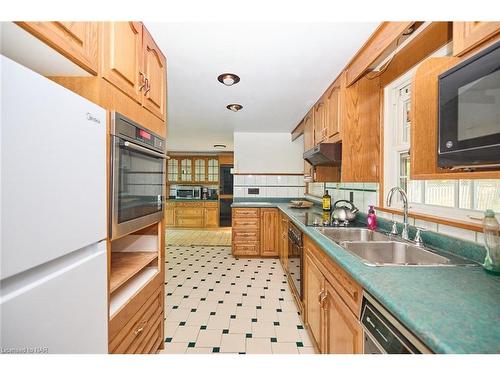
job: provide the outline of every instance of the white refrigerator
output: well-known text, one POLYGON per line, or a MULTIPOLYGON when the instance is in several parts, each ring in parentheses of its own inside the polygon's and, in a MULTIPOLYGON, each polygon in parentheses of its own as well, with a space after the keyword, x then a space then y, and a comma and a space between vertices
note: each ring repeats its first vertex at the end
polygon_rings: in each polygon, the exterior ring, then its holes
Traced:
POLYGON ((0 350, 4 353, 107 353, 107 294, 106 213, 106 110, 0 54, 1 74, 1 109, 0 246, 0 350))

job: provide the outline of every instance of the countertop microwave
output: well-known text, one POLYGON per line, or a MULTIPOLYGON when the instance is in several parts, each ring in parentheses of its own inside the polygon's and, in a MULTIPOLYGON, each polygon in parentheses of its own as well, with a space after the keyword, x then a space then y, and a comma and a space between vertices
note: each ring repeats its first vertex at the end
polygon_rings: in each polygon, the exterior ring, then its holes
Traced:
POLYGON ((493 168, 500 169, 500 41, 484 50, 447 71, 439 76, 439 128, 438 165, 443 168, 460 169, 493 168))

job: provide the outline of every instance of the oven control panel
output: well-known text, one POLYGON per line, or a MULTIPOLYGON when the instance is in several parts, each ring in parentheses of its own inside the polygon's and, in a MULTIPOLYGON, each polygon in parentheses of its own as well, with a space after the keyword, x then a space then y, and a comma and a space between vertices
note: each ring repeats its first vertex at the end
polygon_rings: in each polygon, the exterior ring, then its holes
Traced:
POLYGON ((154 133, 146 129, 129 119, 116 112, 114 113, 112 134, 116 136, 130 140, 163 153, 165 152, 165 140, 154 133))

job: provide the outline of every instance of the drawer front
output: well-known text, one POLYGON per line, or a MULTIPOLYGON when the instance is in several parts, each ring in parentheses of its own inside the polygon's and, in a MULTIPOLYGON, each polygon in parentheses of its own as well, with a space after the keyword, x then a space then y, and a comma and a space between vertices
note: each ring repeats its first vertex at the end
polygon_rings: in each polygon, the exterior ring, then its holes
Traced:
POLYGON ((243 229, 241 230, 250 229, 259 229, 260 225, 260 221, 259 218, 244 217, 244 218, 237 217, 233 217, 232 222, 233 231, 234 230, 243 229))
POLYGON ((175 220, 176 224, 176 226, 181 227, 191 227, 198 228, 203 227, 204 223, 203 218, 203 216, 199 217, 182 217, 176 216, 175 220))
POLYGON ((139 310, 113 339, 110 343, 109 350, 112 353, 133 353, 137 352, 147 340, 152 329, 157 326, 157 322, 163 318, 163 296, 161 286, 154 293, 144 304, 139 310))
POLYGON ((259 231, 240 231, 236 230, 236 231, 233 229, 232 239, 234 243, 239 242, 255 242, 259 241, 260 236, 259 235, 259 231))
POLYGON ((233 217, 238 218, 259 218, 259 209, 257 208, 234 208, 232 212, 233 213, 233 217))
POLYGON ((190 217, 203 216, 203 212, 204 212, 203 208, 184 208, 180 209, 177 209, 176 211, 176 215, 182 217, 190 217))
POLYGON ((255 256, 259 255, 260 249, 260 244, 259 242, 256 242, 252 243, 233 243, 232 246, 232 251, 234 256, 255 256))
POLYGON ((166 202, 165 200, 165 207, 174 207, 176 205, 175 202, 167 200, 166 202))
POLYGON ((179 207, 199 208, 203 206, 203 203, 201 202, 176 202, 176 206, 179 207))
POLYGON ((203 202, 203 206, 206 207, 218 207, 218 202, 214 201, 216 202, 203 202))

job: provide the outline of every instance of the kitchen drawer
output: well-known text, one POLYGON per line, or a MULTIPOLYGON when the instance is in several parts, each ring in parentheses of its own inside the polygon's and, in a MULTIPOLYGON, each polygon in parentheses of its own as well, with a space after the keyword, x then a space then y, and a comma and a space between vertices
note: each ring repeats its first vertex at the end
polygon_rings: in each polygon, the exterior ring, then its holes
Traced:
POLYGON ((177 202, 175 203, 176 207, 183 207, 199 208, 203 206, 203 202, 177 202))
POLYGON ((234 218, 259 218, 260 214, 259 208, 233 208, 232 213, 234 218))
POLYGON ((109 349, 110 353, 130 353, 141 352, 140 349, 146 347, 148 342, 155 333, 154 331, 158 326, 158 321, 163 321, 163 288, 160 287, 152 294, 137 312, 115 336, 111 341, 109 345, 109 349))
POLYGON ((175 219, 175 223, 177 227, 203 228, 204 224, 204 220, 203 216, 197 217, 180 217, 177 215, 175 219))
POLYGON ((177 209, 176 211, 176 215, 179 217, 202 217, 204 212, 203 208, 184 208, 180 209, 177 209))
POLYGON ((123 331, 124 327, 135 317, 140 309, 145 305, 164 283, 164 275, 160 272, 128 301, 126 305, 115 313, 110 319, 108 327, 108 334, 109 342, 114 341, 116 336, 123 331))
POLYGON ((218 207, 218 201, 215 201, 211 202, 203 202, 203 206, 206 207, 218 207))
POLYGON ((244 243, 245 242, 239 243, 234 243, 233 241, 232 247, 232 251, 234 256, 258 256, 260 251, 260 243, 258 242, 244 243))
POLYGON ((258 242, 260 238, 260 233, 259 231, 255 231, 247 230, 249 231, 235 230, 233 228, 232 239, 233 243, 242 242, 258 242))
POLYGON ((233 217, 232 220, 232 226, 233 230, 238 229, 255 229, 255 230, 259 229, 260 225, 260 220, 259 218, 243 217, 244 218, 238 217, 233 217))

